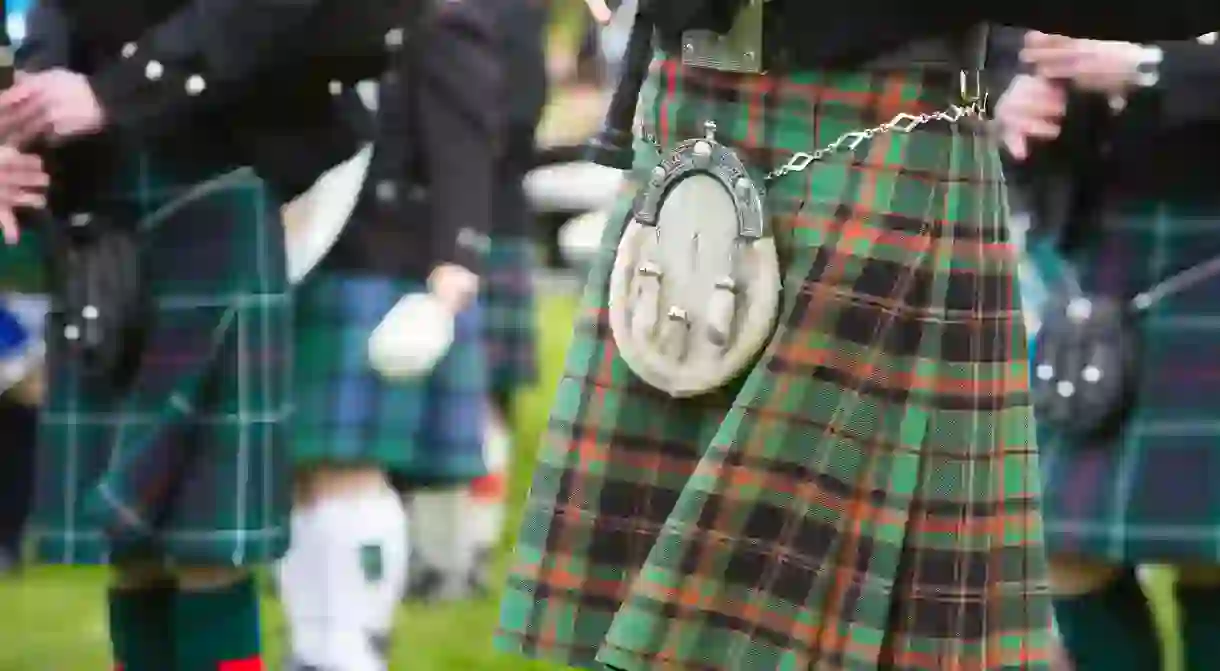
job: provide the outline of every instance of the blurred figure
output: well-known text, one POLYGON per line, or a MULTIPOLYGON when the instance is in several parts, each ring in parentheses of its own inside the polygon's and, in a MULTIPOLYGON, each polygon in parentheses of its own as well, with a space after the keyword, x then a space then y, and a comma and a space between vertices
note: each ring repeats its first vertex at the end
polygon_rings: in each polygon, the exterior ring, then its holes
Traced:
MULTIPOLYGON (((1220 378, 1209 369, 1219 359, 1220 279, 1212 276, 1154 303, 1133 322, 1142 339, 1134 404, 1130 415, 1090 438, 1073 438, 1044 420, 1038 424, 1043 461, 1046 529, 1058 626, 1072 662, 1080 670, 1145 671, 1161 668, 1162 652, 1152 614, 1135 572, 1142 563, 1173 564, 1179 568, 1178 601, 1188 671, 1214 670, 1220 655, 1220 504, 1213 493, 1220 471, 1216 398, 1220 393, 1220 378)), ((1220 201, 1211 169, 1220 140, 1220 53, 1213 33, 1196 39, 1144 45, 1010 31, 1007 63, 1026 62, 1030 72, 1010 75, 995 109, 1002 139, 1017 162, 1017 175, 1043 196, 1043 213, 1030 242, 1049 241, 1055 253, 1032 257, 1047 278, 1062 271, 1066 260, 1084 294, 1128 300, 1181 271, 1200 267, 1220 255, 1220 201), (1057 178, 1059 195, 1046 184, 1057 178)))
POLYGON ((47 395, 39 428, 33 515, 28 530, 37 558, 50 564, 110 564, 114 575, 106 600, 114 667, 129 671, 229 671, 263 669, 259 607, 252 570, 286 551, 290 478, 283 430, 291 410, 285 353, 291 320, 279 206, 305 189, 326 169, 355 152, 361 140, 338 114, 345 99, 328 93, 329 81, 353 81, 385 67, 382 39, 392 22, 341 3, 319 21, 319 5, 261 0, 73 3, 42 0, 31 7, 16 65, 24 71, 0 97, 0 133, 12 143, 46 146, 54 180, 49 209, 75 232, 70 240, 58 220, 41 219, 39 231, 49 239, 54 308, 48 320, 47 395), (89 270, 124 275, 126 290, 77 271, 86 256, 89 270))
POLYGON ((463 529, 468 484, 488 472, 482 446, 486 415, 487 366, 481 339, 483 315, 476 299, 491 226, 494 185, 494 151, 500 130, 501 71, 495 44, 494 17, 475 2, 444 2, 401 47, 377 94, 377 129, 369 175, 355 215, 319 268, 306 278, 297 295, 295 390, 298 404, 292 441, 299 475, 297 504, 293 513, 293 546, 281 565, 280 588, 292 634, 293 668, 356 671, 385 670, 393 615, 403 593, 407 568, 408 527, 401 504, 387 476, 410 488, 438 488, 451 493, 449 507, 437 506, 418 516, 409 535, 430 534, 441 540, 424 544, 441 553, 434 565, 450 567, 458 578, 449 589, 465 590, 470 571, 469 542, 453 531, 463 529), (433 367, 406 378, 391 378, 371 360, 370 336, 405 296, 438 304, 454 325, 452 342, 433 367))
MULTIPOLYGON (((460 532, 470 541, 471 591, 485 594, 492 551, 501 538, 512 435, 513 400, 517 391, 534 383, 537 375, 534 276, 537 266, 535 222, 526 199, 523 182, 535 153, 536 133, 547 99, 544 40, 547 17, 546 5, 540 0, 498 0, 487 4, 496 11, 500 53, 505 70, 504 111, 504 129, 495 169, 490 252, 486 260, 481 298, 484 309, 484 336, 489 368, 489 412, 484 438, 484 456, 490 473, 473 481, 468 496, 468 511, 461 522, 470 529, 460 532)), ((431 553, 423 544, 428 535, 416 535, 421 567, 414 584, 416 596, 430 598, 429 591, 446 582, 428 574, 445 570, 446 564, 421 561, 431 553)), ((419 527, 426 527, 429 508, 444 505, 445 493, 420 492, 413 500, 419 527)))

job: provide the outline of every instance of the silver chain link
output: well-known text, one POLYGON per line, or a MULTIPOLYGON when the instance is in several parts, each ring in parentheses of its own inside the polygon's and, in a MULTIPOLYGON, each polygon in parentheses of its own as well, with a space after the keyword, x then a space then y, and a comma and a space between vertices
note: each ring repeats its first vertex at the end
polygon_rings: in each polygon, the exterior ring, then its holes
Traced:
POLYGON ((899 113, 888 121, 873 127, 845 133, 829 144, 811 153, 798 152, 791 156, 785 164, 767 174, 764 180, 771 182, 789 174, 802 172, 814 163, 825 159, 842 151, 853 152, 865 142, 877 136, 892 133, 908 134, 926 124, 936 121, 943 121, 950 124, 954 124, 967 117, 981 117, 984 112, 984 103, 980 100, 975 100, 965 105, 953 104, 939 111, 914 115, 906 113, 899 113))
MULTIPOLYGON (((953 104, 940 111, 917 114, 899 113, 888 121, 870 128, 845 133, 829 144, 810 153, 798 152, 792 155, 785 164, 766 174, 765 180, 768 184, 789 174, 803 172, 812 164, 844 151, 853 152, 863 144, 879 135, 891 133, 908 134, 922 126, 935 121, 943 121, 952 125, 968 117, 982 117, 985 111, 985 99, 977 98, 964 105, 953 104)), ((661 152, 662 148, 655 136, 645 135, 645 139, 661 152)))

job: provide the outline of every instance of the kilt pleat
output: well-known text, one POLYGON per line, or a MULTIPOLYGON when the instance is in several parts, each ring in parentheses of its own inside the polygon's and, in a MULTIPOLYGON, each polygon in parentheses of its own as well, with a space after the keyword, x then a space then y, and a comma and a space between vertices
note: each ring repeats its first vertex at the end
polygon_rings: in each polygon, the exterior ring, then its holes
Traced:
POLYGON ((294 379, 297 407, 292 424, 293 454, 298 465, 335 464, 369 464, 392 471, 406 481, 421 486, 466 482, 488 473, 483 451, 483 433, 487 410, 487 367, 483 344, 482 309, 477 304, 456 317, 454 343, 430 375, 414 380, 387 381, 371 368, 367 359, 367 339, 400 297, 424 290, 423 283, 390 277, 349 272, 319 271, 306 280, 295 298, 297 307, 294 379))
POLYGON ((534 383, 537 376, 537 346, 533 272, 535 265, 535 242, 531 237, 493 234, 489 253, 485 262, 485 278, 482 283, 481 300, 483 307, 484 341, 486 346, 489 371, 489 383, 493 392, 507 394, 534 383))
MULTIPOLYGON (((1216 398, 1220 395, 1220 381, 1215 362, 1220 361, 1220 279, 1212 278, 1152 305, 1136 322, 1142 337, 1135 404, 1125 425, 1111 434, 1085 442, 1076 442, 1045 425, 1039 426, 1039 443, 1042 448, 1048 547, 1053 554, 1081 556, 1118 564, 1175 563, 1215 565, 1220 562, 1220 459, 1216 398)), ((1117 200, 1104 209, 1099 232, 1065 257, 1045 255, 1034 259, 1041 269, 1053 271, 1055 263, 1070 262, 1084 290, 1104 295, 1129 298, 1169 276, 1220 255, 1220 203, 1213 197, 1193 200, 1117 200)))
MULTIPOLYGON (((766 199, 784 267, 784 307, 775 335, 753 369, 739 382, 697 399, 675 400, 649 388, 632 375, 616 352, 605 314, 609 253, 595 261, 541 451, 503 602, 498 647, 585 668, 647 669, 877 671, 1005 670, 1049 668, 1051 632, 1023 327, 1014 287, 1016 262, 1005 228, 1006 209, 997 154, 977 123, 879 136, 857 155, 832 159, 774 184, 766 199)), ((650 79, 641 108, 644 126, 666 147, 699 134, 706 119, 761 172, 846 132, 945 104, 955 83, 929 76, 809 72, 764 78, 708 72, 664 61, 650 79)), ((601 247, 612 251, 628 217, 623 203, 601 247)), ((656 151, 640 147, 637 176, 657 164, 656 151)))
POLYGON ((63 338, 64 322, 54 303, 48 319, 48 399, 42 411, 34 511, 30 532, 40 559, 57 563, 91 563, 153 558, 184 565, 244 566, 276 558, 286 549, 291 482, 282 426, 289 414, 286 356, 291 319, 279 205, 253 173, 176 154, 134 153, 119 157, 110 172, 98 167, 106 185, 94 197, 95 213, 142 225, 142 261, 153 308, 129 382, 91 377, 63 338))

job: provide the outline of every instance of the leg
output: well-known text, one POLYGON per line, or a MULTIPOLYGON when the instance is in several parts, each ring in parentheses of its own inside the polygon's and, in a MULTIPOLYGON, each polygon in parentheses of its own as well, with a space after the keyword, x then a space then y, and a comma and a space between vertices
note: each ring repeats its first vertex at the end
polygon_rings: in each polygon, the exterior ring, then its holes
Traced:
POLYGON ((12 402, 6 397, 0 400, 0 435, 4 436, 0 448, 0 477, 5 482, 0 487, 0 575, 17 566, 20 552, 22 531, 31 505, 36 426, 37 420, 35 410, 12 402))
POLYGON ((1220 665, 1220 567, 1208 566, 1180 566, 1176 593, 1180 611, 1180 618, 1185 657, 1185 667, 1187 671, 1210 671, 1220 665))
POLYGON ((185 567, 177 571, 178 589, 173 602, 173 623, 174 663, 170 668, 174 671, 262 671, 258 594, 249 570, 227 567, 185 567))
POLYGON ((1162 652, 1151 610, 1133 569, 1114 566, 1077 558, 1058 556, 1051 561, 1052 588, 1055 595, 1055 611, 1062 639, 1075 668, 1083 670, 1102 669, 1109 671, 1154 671, 1161 668, 1162 652))
POLYGON ((356 671, 384 671, 388 666, 386 651, 395 610, 405 585, 407 532, 404 512, 397 494, 390 488, 381 470, 375 468, 326 466, 300 475, 293 544, 283 563, 281 591, 292 633, 294 662, 302 668, 337 669, 356 671))
POLYGON ((121 671, 163 671, 174 668, 174 594, 176 586, 172 575, 156 563, 133 563, 116 564, 109 596, 109 624, 115 668, 121 671))

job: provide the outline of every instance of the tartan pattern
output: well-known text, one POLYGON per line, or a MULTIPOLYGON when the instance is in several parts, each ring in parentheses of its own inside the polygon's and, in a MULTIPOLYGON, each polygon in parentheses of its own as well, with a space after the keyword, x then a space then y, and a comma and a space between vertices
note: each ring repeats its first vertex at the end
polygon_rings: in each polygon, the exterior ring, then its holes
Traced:
MULTIPOLYGON (((1038 434, 1043 453, 1047 544, 1052 552, 1089 556, 1119 563, 1220 563, 1220 493, 1215 485, 1220 477, 1220 426, 1215 399, 1220 395, 1220 336, 1220 279, 1213 278, 1154 305, 1140 320, 1144 341, 1140 367, 1140 389, 1135 409, 1121 433, 1088 445, 1074 444, 1043 426, 1038 434)), ((1220 254, 1220 209, 1216 205, 1163 202, 1115 203, 1103 217, 1103 227, 1084 248, 1065 257, 1076 269, 1082 289, 1106 295, 1130 297, 1172 274, 1220 254)), ((1042 269, 1059 259, 1043 258, 1042 269)))
POLYGON ((429 376, 421 379, 387 382, 368 366, 367 338, 402 295, 423 290, 423 283, 387 277, 319 270, 298 289, 294 381, 298 409, 293 422, 292 441, 296 463, 375 463, 418 485, 465 482, 487 474, 482 444, 486 407, 487 368, 481 340, 482 310, 477 304, 456 317, 454 345, 429 376))
POLYGON ((46 265, 41 238, 37 229, 25 227, 17 245, 0 245, 0 290, 27 293, 41 293, 46 291, 45 271, 46 265))
MULTIPOLYGON (((616 353, 604 312, 611 251, 624 225, 625 202, 594 264, 539 458, 503 601, 497 647, 584 668, 724 670, 914 671, 1048 669, 1051 659, 1051 620, 1029 395, 1026 344, 1014 283, 1016 260, 1005 229, 1006 206, 997 154, 977 122, 880 137, 854 156, 840 156, 776 183, 766 199, 785 268, 784 308, 776 335, 751 373, 729 388, 695 399, 673 400, 635 380, 616 353)), ((941 108, 955 88, 950 76, 813 72, 757 77, 698 70, 667 59, 658 64, 640 104, 643 125, 666 146, 699 134, 708 118, 760 173, 849 131, 910 112, 941 108)), ((637 179, 659 161, 654 151, 640 150, 637 179)))
POLYGON ((537 345, 534 303, 533 270, 536 265, 536 252, 532 238, 493 235, 490 250, 484 265, 484 279, 481 292, 484 309, 484 339, 486 346, 492 392, 509 393, 535 382, 537 375, 537 345))
POLYGON ((179 565, 245 566, 279 558, 287 547, 291 476, 282 427, 289 414, 286 357, 291 317, 279 205, 250 170, 216 165, 179 152, 145 153, 116 157, 117 166, 101 166, 97 174, 110 176, 94 193, 95 212, 122 221, 142 221, 147 281, 156 308, 130 385, 86 377, 79 361, 65 349, 62 316, 53 312, 48 318, 49 398, 42 412, 32 536, 40 559, 56 563, 91 563, 156 558, 179 565))

